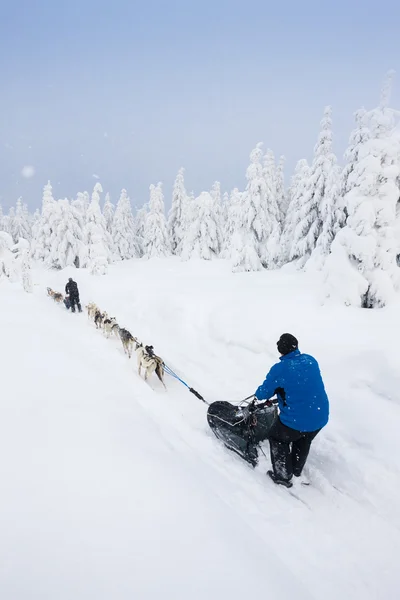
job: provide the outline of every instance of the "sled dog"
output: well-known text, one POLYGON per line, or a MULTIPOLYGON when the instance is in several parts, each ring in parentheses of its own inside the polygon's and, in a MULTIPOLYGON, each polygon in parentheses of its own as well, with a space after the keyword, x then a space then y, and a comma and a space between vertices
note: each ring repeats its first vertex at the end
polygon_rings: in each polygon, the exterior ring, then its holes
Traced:
POLYGON ((125 353, 128 354, 129 358, 131 358, 133 345, 134 343, 138 343, 137 341, 127 329, 123 328, 119 328, 119 336, 121 340, 123 347, 125 353))
POLYGON ((142 343, 136 342, 136 348, 138 367, 138 373, 141 377, 141 369, 143 368, 145 373, 144 376, 145 382, 151 374, 155 372, 157 376, 165 388, 166 388, 163 377, 164 375, 164 363, 162 359, 154 354, 153 346, 146 346, 144 347, 142 343))
POLYGON ((103 327, 104 320, 108 319, 108 315, 106 312, 102 313, 97 307, 94 317, 94 322, 96 326, 98 329, 103 327))
POLYGON ((115 317, 112 317, 104 319, 103 323, 104 333, 105 337, 109 338, 112 332, 113 327, 117 324, 116 321, 115 317))
POLYGON ((95 314, 98 309, 98 308, 95 303, 92 302, 85 306, 88 315, 88 319, 94 319, 95 314))
POLYGON ((62 302, 63 300, 63 295, 60 293, 56 292, 49 287, 48 286, 47 291, 48 295, 53 298, 54 301, 58 303, 62 302))

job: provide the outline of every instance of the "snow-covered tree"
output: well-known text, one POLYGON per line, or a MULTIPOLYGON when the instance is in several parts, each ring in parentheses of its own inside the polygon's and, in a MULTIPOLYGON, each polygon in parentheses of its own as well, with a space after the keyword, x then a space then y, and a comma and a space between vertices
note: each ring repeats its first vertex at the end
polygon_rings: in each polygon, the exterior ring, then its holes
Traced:
POLYGON ((321 131, 314 152, 314 159, 310 169, 309 175, 301 201, 301 207, 299 215, 300 219, 294 230, 294 239, 291 251, 291 259, 299 259, 299 266, 303 266, 309 258, 322 231, 323 219, 321 212, 322 203, 327 190, 331 173, 336 165, 336 158, 332 150, 332 130, 331 107, 327 106, 325 110, 324 117, 321 123, 321 131))
POLYGON ((81 262, 85 263, 86 259, 86 250, 84 242, 84 225, 81 213, 66 199, 58 201, 54 211, 55 218, 52 222, 52 232, 50 240, 50 253, 46 261, 50 268, 62 269, 68 266, 74 266, 78 268, 81 266, 81 262))
POLYGON ((12 221, 11 225, 12 229, 11 234, 15 243, 17 243, 20 237, 28 241, 31 239, 31 230, 30 226, 29 221, 23 207, 21 197, 17 201, 14 219, 12 221))
POLYGON ((51 223, 53 218, 53 214, 56 209, 56 203, 52 194, 52 187, 49 180, 48 183, 44 186, 42 202, 42 209, 40 218, 35 225, 33 233, 33 243, 31 248, 31 252, 34 259, 44 261, 49 258, 50 250, 50 239, 52 232, 51 223))
POLYGON ((162 257, 169 256, 171 252, 164 206, 164 200, 162 190, 162 184, 159 182, 157 186, 151 185, 150 190, 149 210, 147 214, 144 229, 143 250, 145 258, 162 257))
POLYGON ((12 252, 13 240, 10 234, 4 231, 0 231, 0 279, 5 278, 11 282, 16 281, 17 277, 17 272, 15 262, 15 258, 12 252))
POLYGON ((346 303, 369 308, 384 306, 390 301, 399 285, 399 269, 397 263, 399 247, 396 237, 396 208, 400 196, 399 181, 400 170, 399 166, 400 142, 395 130, 396 126, 396 113, 388 107, 390 85, 385 81, 380 106, 365 114, 365 121, 368 125, 369 133, 360 144, 351 175, 351 186, 344 199, 348 214, 346 225, 338 231, 331 247, 331 254, 326 263, 325 278, 326 291, 329 296, 338 298, 346 303), (347 274, 346 279, 336 276, 341 269, 347 274))
POLYGON ((83 226, 85 225, 87 208, 88 207, 86 198, 84 193, 78 191, 77 195, 76 199, 75 199, 71 201, 71 205, 75 211, 79 213, 83 226))
POLYGON ((265 241, 260 247, 260 255, 263 266, 269 269, 274 268, 278 265, 281 259, 281 249, 280 245, 281 229, 281 211, 278 202, 278 173, 275 169, 275 165, 273 153, 269 150, 265 159, 263 172, 265 184, 263 199, 263 214, 265 215, 264 232, 265 241))
POLYGON ((108 231, 112 236, 113 217, 114 219, 115 208, 110 199, 110 195, 108 192, 105 197, 105 201, 103 209, 103 215, 105 219, 107 232, 108 231))
POLYGON ((117 260, 123 260, 135 257, 139 257, 140 253, 140 248, 135 236, 135 227, 132 213, 130 200, 125 189, 123 189, 118 202, 112 224, 112 229, 113 249, 117 260))
POLYGON ((0 206, 0 231, 4 231, 3 226, 3 210, 1 204, 0 206))
POLYGON ((108 269, 108 263, 111 258, 110 247, 111 243, 111 239, 106 229, 106 225, 104 217, 101 212, 100 203, 100 193, 103 191, 100 183, 96 183, 92 194, 91 201, 87 210, 84 239, 87 249, 87 259, 84 266, 88 266, 90 272, 94 275, 103 275, 107 273, 108 269))
POLYGON ((259 143, 250 155, 250 164, 247 170, 246 175, 248 182, 246 190, 242 196, 240 216, 237 227, 232 239, 233 272, 262 270, 261 256, 264 252, 264 247, 267 241, 267 231, 266 229, 267 217, 265 210, 266 184, 261 163, 262 157, 261 143, 259 143))
POLYGON ((288 192, 289 202, 288 210, 285 219, 281 244, 282 249, 281 256, 282 264, 291 261, 291 249, 294 242, 294 231, 301 218, 300 214, 301 208, 301 201, 304 195, 306 185, 309 175, 309 166, 306 159, 302 159, 297 162, 288 192))
POLYGON ((222 233, 224 224, 223 219, 222 203, 221 194, 221 186, 219 181, 215 181, 213 185, 210 193, 213 203, 213 210, 215 217, 215 221, 217 228, 216 232, 217 244, 217 253, 219 254, 222 248, 222 233))
POLYGON ((224 232, 226 231, 229 213, 230 197, 228 192, 224 192, 222 199, 221 209, 222 223, 221 233, 222 239, 222 245, 224 245, 224 232))
POLYGON ((193 258, 197 258, 207 260, 214 258, 219 255, 220 242, 218 230, 219 226, 215 212, 215 202, 210 193, 206 192, 202 192, 196 200, 197 207, 197 218, 192 223, 186 239, 182 257, 186 260, 193 258))
POLYGON ((224 202, 226 214, 225 225, 223 237, 223 246, 221 254, 221 257, 227 259, 231 258, 232 254, 232 241, 234 233, 239 229, 239 221, 241 217, 241 213, 242 195, 238 188, 234 188, 231 193, 229 200, 225 200, 224 202))
POLYGON ((138 257, 142 257, 144 252, 143 246, 144 240, 144 232, 145 224, 149 207, 147 202, 137 211, 134 220, 134 236, 136 241, 138 245, 138 257))
POLYGON ((29 242, 24 238, 19 238, 18 242, 11 248, 14 262, 14 269, 15 275, 19 274, 22 281, 23 289, 28 293, 32 293, 33 289, 33 286, 31 274, 30 247, 29 242))
POLYGON ((342 217, 343 213, 339 207, 340 201, 340 168, 335 164, 328 176, 326 182, 325 192, 320 205, 320 214, 322 221, 322 229, 317 241, 316 246, 312 253, 314 265, 318 270, 322 268, 327 256, 329 255, 332 242, 337 232, 341 225, 339 221, 342 217))
POLYGON ((184 170, 182 167, 178 173, 173 188, 171 208, 169 212, 168 223, 168 230, 171 243, 172 253, 175 254, 180 255, 182 251, 182 245, 186 224, 186 215, 188 199, 184 181, 184 170))
POLYGON ((276 202, 278 207, 279 213, 279 222, 283 228, 285 218, 288 210, 289 199, 285 189, 284 173, 285 157, 281 155, 278 165, 276 169, 276 202))

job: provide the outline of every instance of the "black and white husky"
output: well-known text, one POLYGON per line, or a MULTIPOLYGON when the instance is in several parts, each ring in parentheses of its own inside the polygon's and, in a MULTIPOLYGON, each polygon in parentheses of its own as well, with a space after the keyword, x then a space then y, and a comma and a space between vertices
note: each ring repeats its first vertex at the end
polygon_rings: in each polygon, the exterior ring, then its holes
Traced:
POLYGON ((128 330, 124 328, 119 328, 117 325, 118 329, 118 333, 122 343, 123 347, 125 353, 128 354, 129 358, 131 358, 133 345, 135 343, 137 343, 137 341, 128 330))
POLYGON ((139 342, 136 342, 136 348, 138 367, 138 373, 141 377, 141 369, 143 368, 145 373, 144 376, 145 382, 151 374, 155 372, 157 376, 165 388, 166 388, 163 377, 164 375, 164 361, 159 357, 155 355, 153 350, 153 346, 143 346, 143 344, 139 342))

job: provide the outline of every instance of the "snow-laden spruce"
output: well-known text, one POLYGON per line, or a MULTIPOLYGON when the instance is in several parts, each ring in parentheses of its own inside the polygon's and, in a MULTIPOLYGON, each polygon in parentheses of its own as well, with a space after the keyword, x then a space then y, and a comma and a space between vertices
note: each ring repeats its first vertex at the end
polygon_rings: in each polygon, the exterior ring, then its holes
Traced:
POLYGON ((267 240, 267 232, 266 228, 267 218, 265 207, 266 185, 261 162, 262 160, 262 143, 258 143, 256 147, 250 154, 250 164, 246 172, 246 177, 248 182, 246 190, 241 199, 241 214, 238 222, 237 227, 232 239, 232 248, 233 272, 248 271, 254 271, 261 270, 263 266, 261 260, 261 256, 264 252, 264 247, 267 240))
POLYGON ((16 281, 17 277, 17 272, 15 262, 15 258, 12 252, 13 240, 10 234, 5 231, 0 231, 0 279, 7 279, 11 282, 16 281))
POLYGON ((138 257, 140 253, 140 249, 135 236, 134 218, 133 218, 130 200, 128 196, 127 191, 123 189, 119 198, 112 223, 112 229, 113 249, 115 260, 123 260, 138 257))
POLYGON ((278 267, 281 257, 281 232, 282 212, 279 206, 278 199, 280 193, 280 201, 282 201, 284 194, 284 189, 278 189, 280 185, 283 185, 283 171, 279 174, 275 167, 275 160, 272 151, 268 149, 264 162, 264 168, 263 172, 265 185, 263 199, 263 212, 265 220, 264 226, 265 230, 264 235, 265 240, 260 246, 260 255, 263 266, 269 269, 278 267), (279 177, 281 179, 278 183, 279 177))
POLYGON ((53 220, 53 214, 57 209, 55 201, 52 194, 52 187, 50 181, 44 186, 42 201, 42 207, 40 219, 35 224, 33 232, 33 241, 31 249, 32 256, 35 260, 46 261, 50 255, 51 247, 51 239, 52 231, 51 224, 53 220))
POLYGON ((221 256, 221 258, 228 259, 232 258, 232 241, 234 233, 239 227, 239 223, 241 216, 241 207, 242 195, 238 188, 234 188, 231 193, 229 200, 224 200, 224 206, 226 205, 224 211, 226 215, 223 236, 223 246, 221 256))
POLYGON ((158 183, 156 187, 153 183, 150 187, 150 193, 149 210, 147 214, 144 226, 143 247, 143 255, 145 258, 164 257, 171 254, 171 250, 165 214, 164 199, 162 189, 162 184, 158 183))
POLYGON ((182 246, 186 225, 187 227, 187 209, 188 199, 184 181, 184 168, 181 168, 178 172, 173 187, 171 208, 169 212, 168 221, 168 230, 171 246, 172 253, 178 255, 182 254, 182 246))
POLYGON ((199 197, 195 200, 196 209, 195 211, 197 216, 193 219, 183 245, 182 257, 185 261, 191 258, 209 260, 218 256, 220 248, 219 225, 217 216, 215 210, 215 201, 209 192, 202 192, 199 197))
POLYGON ((22 203, 22 198, 18 198, 16 205, 15 215, 12 221, 11 226, 11 233, 14 243, 18 243, 19 239, 22 238, 28 241, 31 239, 31 226, 29 221, 29 217, 26 213, 26 209, 22 203))
POLYGON ((105 200, 103 208, 103 215, 105 219, 107 232, 112 235, 112 229, 115 210, 114 204, 111 202, 109 193, 106 193, 105 200))
POLYGON ((294 174, 291 180, 291 184, 288 192, 289 202, 288 210, 285 218, 283 232, 281 242, 281 257, 282 263, 286 263, 292 260, 292 247, 294 243, 294 231, 299 221, 299 217, 306 185, 309 175, 310 169, 306 159, 300 159, 296 165, 294 174))
POLYGON ((147 202, 137 211, 134 220, 134 235, 137 243, 138 249, 138 258, 142 257, 144 252, 143 246, 144 240, 144 232, 145 224, 149 207, 147 202))
POLYGON ((299 259, 298 264, 301 268, 310 257, 313 250, 322 231, 323 220, 322 213, 322 206, 331 178, 331 174, 337 162, 336 157, 332 150, 332 130, 331 107, 325 107, 324 117, 321 122, 321 131, 314 152, 314 157, 304 191, 299 212, 296 218, 297 222, 294 229, 294 239, 291 251, 291 259, 299 259))
POLYGON ((212 210, 215 216, 216 229, 217 249, 217 254, 220 254, 223 244, 223 238, 222 233, 224 225, 224 220, 221 193, 221 186, 219 181, 215 181, 213 185, 210 194, 213 201, 213 206, 212 210))
POLYGON ((53 212, 54 217, 51 222, 52 232, 50 239, 50 252, 45 262, 50 268, 61 269, 70 266, 80 267, 81 263, 85 263, 86 257, 84 238, 84 225, 82 216, 79 210, 68 201, 68 199, 64 199, 57 202, 53 212))
POLYGON ((366 113, 364 124, 368 124, 370 134, 363 137, 364 141, 360 142, 351 173, 351 186, 344 199, 348 214, 346 224, 337 234, 332 244, 331 253, 327 261, 325 273, 325 289, 328 297, 338 299, 344 303, 369 308, 385 306, 394 297, 394 293, 399 287, 400 271, 397 262, 400 246, 397 234, 397 218, 396 211, 400 195, 399 176, 400 141, 396 131, 398 113, 388 107, 390 88, 386 81, 382 94, 380 106, 366 113), (340 281, 338 274, 341 270, 347 274, 346 280, 340 281))
POLYGON ((14 259, 15 272, 19 277, 22 283, 23 288, 26 293, 33 293, 33 285, 31 273, 30 246, 29 242, 23 238, 19 238, 18 242, 12 247, 12 251, 14 259))
POLYGON ((86 211, 87 209, 85 197, 84 193, 80 192, 78 192, 76 198, 71 201, 71 206, 79 213, 82 224, 84 226, 86 222, 86 211))
POLYGON ((83 266, 87 266, 93 275, 105 275, 108 270, 108 263, 111 259, 111 250, 112 240, 106 229, 106 223, 100 207, 100 193, 103 191, 100 183, 96 183, 92 194, 91 201, 87 210, 86 217, 86 221, 84 237, 87 251, 87 258, 83 266))
POLYGON ((279 222, 283 224, 288 210, 288 206, 289 202, 288 195, 286 192, 285 186, 284 173, 285 157, 281 155, 278 165, 276 169, 275 184, 275 190, 276 202, 278 207, 279 213, 279 222))

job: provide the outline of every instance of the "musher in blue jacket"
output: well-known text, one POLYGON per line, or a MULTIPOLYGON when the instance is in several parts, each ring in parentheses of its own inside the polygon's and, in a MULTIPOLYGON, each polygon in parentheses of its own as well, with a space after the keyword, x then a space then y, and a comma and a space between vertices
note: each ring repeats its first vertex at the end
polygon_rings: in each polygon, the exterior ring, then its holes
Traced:
POLYGON ((292 334, 284 333, 277 343, 278 350, 281 355, 280 362, 274 365, 268 373, 264 382, 257 390, 255 395, 258 400, 270 400, 276 393, 279 405, 279 416, 272 427, 269 436, 271 460, 273 469, 267 473, 275 483, 291 487, 293 475, 300 477, 308 456, 312 441, 323 427, 327 424, 329 417, 329 403, 320 371, 317 361, 311 356, 300 352, 298 348, 298 341, 292 334))

